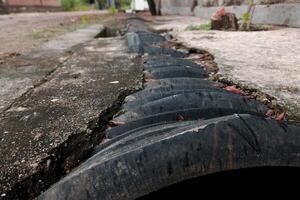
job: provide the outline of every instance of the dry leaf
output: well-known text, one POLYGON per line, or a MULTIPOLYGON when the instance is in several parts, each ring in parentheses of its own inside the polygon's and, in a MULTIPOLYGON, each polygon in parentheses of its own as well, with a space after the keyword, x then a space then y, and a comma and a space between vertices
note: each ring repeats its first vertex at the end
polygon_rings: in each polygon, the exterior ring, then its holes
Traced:
POLYGON ((287 113, 284 112, 276 116, 275 120, 278 121, 283 121, 285 118, 285 114, 287 113))
POLYGON ((242 95, 246 96, 248 94, 244 92, 237 88, 233 85, 234 86, 229 86, 225 87, 225 90, 229 91, 233 93, 242 95))

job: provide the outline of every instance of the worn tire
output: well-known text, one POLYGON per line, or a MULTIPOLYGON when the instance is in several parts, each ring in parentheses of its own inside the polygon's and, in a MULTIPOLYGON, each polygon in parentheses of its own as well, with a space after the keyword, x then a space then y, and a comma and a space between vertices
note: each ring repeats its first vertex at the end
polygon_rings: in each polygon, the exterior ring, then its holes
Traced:
POLYGON ((194 89, 178 90, 174 90, 165 92, 161 92, 153 93, 152 95, 148 96, 139 96, 137 99, 137 97, 133 95, 129 95, 125 100, 123 107, 124 110, 128 110, 157 100, 174 95, 179 94, 195 93, 200 92, 211 92, 216 91, 224 93, 229 93, 228 91, 222 90, 218 88, 210 88, 206 89, 194 89))
POLYGON ((144 72, 145 74, 145 78, 148 79, 157 79, 176 78, 186 77, 193 78, 207 78, 208 76, 207 72, 200 68, 194 68, 183 66, 172 66, 174 67, 162 68, 150 69, 144 72))
POLYGON ((174 66, 188 66, 198 68, 203 68, 202 66, 191 61, 179 58, 176 58, 168 56, 164 56, 158 55, 160 56, 150 56, 146 59, 145 64, 144 63, 146 69, 151 68, 159 67, 174 66))
POLYGON ((267 166, 284 167, 300 167, 299 157, 300 151, 300 128, 271 120, 247 115, 234 115, 196 123, 194 125, 144 137, 132 143, 127 140, 124 144, 104 155, 99 152, 62 180, 53 186, 37 199, 101 199, 105 200, 112 199, 116 200, 120 199, 124 200, 135 199, 165 187, 194 177, 198 177, 223 171, 267 166))
POLYGON ((158 34, 153 33, 149 32, 145 32, 141 31, 136 33, 138 34, 138 35, 140 39, 144 45, 156 45, 161 44, 167 41, 166 38, 158 34))
POLYGON ((153 46, 144 45, 144 53, 146 53, 150 55, 168 55, 172 57, 179 58, 183 58, 187 56, 187 54, 183 52, 182 52, 167 48, 164 48, 153 46))
POLYGON ((242 96, 230 93, 226 93, 215 91, 211 92, 194 92, 174 95, 153 101, 143 105, 128 108, 125 113, 115 118, 116 121, 125 122, 125 123, 157 114, 176 111, 192 109, 200 109, 199 113, 203 113, 204 116, 199 115, 200 118, 208 119, 208 114, 205 113, 210 113, 209 116, 219 117, 220 111, 227 115, 237 113, 264 115, 267 111, 267 107, 263 104, 256 101, 250 100, 242 96), (233 113, 227 113, 231 111, 233 113))

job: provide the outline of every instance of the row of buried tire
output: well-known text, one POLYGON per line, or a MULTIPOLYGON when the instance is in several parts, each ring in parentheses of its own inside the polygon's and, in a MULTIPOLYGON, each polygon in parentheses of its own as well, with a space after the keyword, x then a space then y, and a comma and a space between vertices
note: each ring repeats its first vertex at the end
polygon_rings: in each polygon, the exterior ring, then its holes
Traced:
POLYGON ((230 93, 214 86, 214 83, 206 79, 208 75, 202 67, 190 61, 183 59, 186 54, 170 49, 159 48, 160 43, 166 42, 165 38, 159 35, 145 31, 129 32, 126 37, 130 50, 140 54, 146 54, 144 68, 147 81, 143 90, 127 97, 123 106, 122 114, 113 119, 114 124, 123 124, 106 131, 107 140, 96 148, 92 157, 38 198, 43 199, 135 199, 184 180, 225 171, 261 167, 300 167, 300 128, 286 123, 279 123, 270 119, 265 119, 266 107, 262 104, 239 95, 230 93))

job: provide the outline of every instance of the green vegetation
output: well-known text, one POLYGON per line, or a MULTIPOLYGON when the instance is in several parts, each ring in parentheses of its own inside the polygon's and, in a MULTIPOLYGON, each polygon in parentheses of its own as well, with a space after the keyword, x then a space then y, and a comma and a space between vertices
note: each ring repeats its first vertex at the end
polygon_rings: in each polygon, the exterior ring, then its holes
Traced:
POLYGON ((127 10, 131 8, 131 1, 129 0, 120 0, 116 2, 119 2, 121 10, 122 9, 123 10, 127 10))
POLYGON ((249 5, 247 11, 243 14, 242 19, 243 21, 241 26, 242 30, 250 31, 251 29, 252 20, 254 12, 256 8, 256 3, 255 5, 254 0, 248 0, 249 5))
POLYGON ((63 9, 66 11, 76 11, 91 10, 92 8, 92 7, 88 5, 88 0, 63 0, 61 1, 63 9))
POLYGON ((250 19, 250 13, 249 12, 245 12, 242 17, 243 23, 248 23, 250 19))
POLYGON ((184 30, 189 31, 204 30, 206 31, 211 30, 211 24, 209 21, 209 23, 197 25, 190 25, 184 30))
POLYGON ((109 10, 108 8, 109 14, 115 14, 119 11, 114 7, 110 7, 109 10))

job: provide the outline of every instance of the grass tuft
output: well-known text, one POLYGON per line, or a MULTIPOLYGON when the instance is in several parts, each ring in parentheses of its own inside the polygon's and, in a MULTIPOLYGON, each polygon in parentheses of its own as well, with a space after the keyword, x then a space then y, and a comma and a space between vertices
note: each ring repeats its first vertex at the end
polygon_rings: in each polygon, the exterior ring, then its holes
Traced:
POLYGON ((184 30, 188 31, 192 31, 203 30, 207 31, 211 30, 211 24, 209 21, 209 23, 197 25, 190 25, 184 30))

